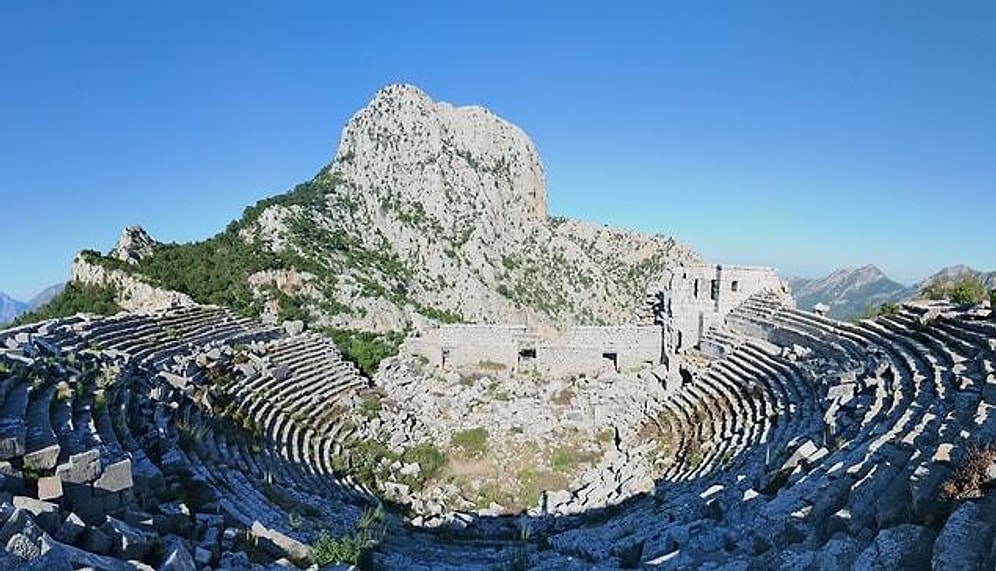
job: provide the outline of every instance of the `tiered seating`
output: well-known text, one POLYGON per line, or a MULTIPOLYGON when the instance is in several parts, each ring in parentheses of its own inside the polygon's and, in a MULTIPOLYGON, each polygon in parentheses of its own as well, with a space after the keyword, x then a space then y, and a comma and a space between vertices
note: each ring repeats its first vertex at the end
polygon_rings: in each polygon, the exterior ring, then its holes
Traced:
MULTIPOLYGON (((968 501, 943 496, 959 469, 972 447, 996 439, 996 322, 954 312, 927 311, 916 306, 860 323, 842 323, 786 307, 777 296, 755 296, 728 316, 725 327, 705 333, 701 354, 713 357, 659 403, 655 421, 670 444, 654 498, 638 498, 605 513, 529 520, 535 538, 516 538, 516 522, 480 520, 455 537, 405 527, 392 515, 390 532, 375 556, 375 564, 386 568, 497 568, 515 560, 544 568, 611 567, 621 564, 668 568, 851 568, 919 568, 958 568, 964 560, 983 569, 993 567, 996 506, 992 493, 968 501)), ((155 314, 73 318, 0 333, 0 486, 0 546, 18 529, 29 544, 67 559, 75 567, 117 569, 128 558, 159 568, 171 556, 196 560, 196 566, 243 568, 287 558, 303 562, 320 530, 347 533, 373 498, 347 474, 337 473, 347 444, 364 431, 356 406, 369 385, 326 338, 310 334, 289 335, 213 307, 188 307, 155 314)))
POLYGON ((662 419, 682 443, 658 488, 659 500, 645 510, 640 505, 622 519, 640 521, 625 542, 599 540, 615 532, 615 521, 560 533, 548 540, 559 550, 575 549, 593 561, 613 561, 612 554, 627 545, 642 544, 641 561, 668 569, 739 563, 747 567, 866 568, 874 564, 886 568, 931 566, 946 569, 952 552, 979 544, 967 559, 980 568, 992 567, 996 498, 987 495, 975 509, 958 511, 973 514, 975 522, 953 521, 952 526, 974 525, 981 535, 970 542, 943 523, 959 502, 944 496, 944 487, 972 446, 994 441, 996 323, 952 314, 929 320, 914 306, 903 307, 898 313, 856 323, 838 322, 781 305, 761 295, 748 301, 726 319, 731 332, 713 332, 703 336, 713 348, 704 353, 717 357, 703 372, 670 395, 662 419), (704 439, 705 460, 684 453, 704 439), (733 453, 735 460, 719 464, 714 458, 733 453), (933 541, 939 529, 943 541, 962 542, 952 546, 933 541))
MULTIPOLYGON (((329 470, 329 462, 315 456, 333 423, 331 418, 312 426, 332 400, 345 398, 367 384, 344 362, 331 344, 313 336, 283 338, 279 329, 262 327, 221 308, 192 307, 155 314, 71 319, 60 325, 18 329, 2 340, 18 338, 17 349, 0 355, 0 439, 13 468, 24 467, 24 478, 1 480, 8 491, 54 502, 56 517, 47 519, 50 534, 58 532, 64 517, 79 518, 82 532, 61 538, 62 548, 76 565, 90 565, 114 550, 92 538, 107 534, 108 516, 153 511, 144 531, 149 534, 161 515, 171 528, 188 526, 174 516, 164 498, 177 497, 204 517, 220 511, 247 529, 260 524, 272 557, 301 555, 322 528, 338 535, 350 529, 368 498, 342 486, 329 470), (216 414, 209 402, 225 396, 224 386, 213 386, 204 373, 210 369, 238 375, 232 367, 232 348, 277 339, 274 364, 287 367, 286 383, 272 385, 273 399, 249 391, 263 434, 254 435, 216 414), (59 348, 74 359, 67 362, 59 355, 39 355, 39 351, 59 348)), ((260 374, 241 376, 231 387, 251 388, 260 374)), ((221 563, 216 544, 203 563, 221 563)), ((151 548, 135 555, 160 557, 151 548)), ((197 543, 185 547, 193 554, 197 543)))

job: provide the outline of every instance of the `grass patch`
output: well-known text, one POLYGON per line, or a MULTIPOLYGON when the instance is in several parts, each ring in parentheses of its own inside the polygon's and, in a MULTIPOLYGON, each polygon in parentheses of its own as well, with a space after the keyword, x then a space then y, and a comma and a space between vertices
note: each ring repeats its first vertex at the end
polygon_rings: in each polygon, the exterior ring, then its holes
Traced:
POLYGON ((378 417, 382 407, 381 398, 375 394, 371 394, 363 397, 360 404, 360 415, 369 420, 372 420, 378 417))
POLYGON ((383 538, 386 531, 385 515, 383 509, 379 506, 374 509, 366 509, 358 520, 353 532, 342 536, 333 536, 323 529, 312 546, 312 563, 321 567, 335 563, 342 563, 354 565, 363 565, 366 556, 383 538))
POLYGON ((459 450, 466 458, 481 458, 488 452, 488 440, 489 434, 487 429, 483 427, 476 427, 478 428, 469 429, 454 433, 451 437, 451 446, 459 450))
POLYGON ((482 360, 478 362, 478 369, 482 371, 489 372, 500 372, 505 370, 508 368, 503 363, 487 360, 482 360))
POLYGON ((447 464, 447 457, 430 442, 422 442, 402 453, 402 460, 406 463, 417 463, 421 469, 417 475, 403 477, 403 483, 416 491, 423 490, 427 482, 437 479, 447 464))

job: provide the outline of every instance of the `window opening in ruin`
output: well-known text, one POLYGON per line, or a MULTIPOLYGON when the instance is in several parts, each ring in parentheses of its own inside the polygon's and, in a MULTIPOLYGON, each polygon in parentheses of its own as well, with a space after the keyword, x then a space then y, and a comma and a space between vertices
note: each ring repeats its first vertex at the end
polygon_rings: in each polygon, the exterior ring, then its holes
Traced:
POLYGON ((527 348, 519 350, 518 355, 518 359, 519 363, 528 362, 536 359, 536 348, 527 348))
POLYGON ((450 355, 450 350, 448 349, 442 349, 441 352, 441 367, 444 368, 446 367, 448 359, 450 355))
POLYGON ((613 352, 602 352, 602 358, 611 362, 614 371, 618 372, 618 364, 617 353, 613 352))
POLYGON ((731 291, 736 292, 740 291, 739 290, 739 281, 735 280, 731 282, 731 291))
POLYGON ((694 379, 690 371, 684 367, 680 367, 679 371, 681 378, 682 386, 688 386, 692 384, 694 379))
POLYGON ((711 285, 710 298, 714 301, 718 299, 720 286, 719 280, 713 279, 711 281, 711 285))
POLYGON ((699 287, 700 281, 701 280, 697 279, 694 282, 694 297, 697 299, 699 296, 699 287))

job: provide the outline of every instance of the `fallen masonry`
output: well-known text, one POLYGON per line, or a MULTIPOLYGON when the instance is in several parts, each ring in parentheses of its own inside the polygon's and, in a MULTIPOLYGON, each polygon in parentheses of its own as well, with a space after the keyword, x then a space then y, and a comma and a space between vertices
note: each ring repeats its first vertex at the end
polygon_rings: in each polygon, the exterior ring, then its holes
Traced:
MULTIPOLYGON (((634 479, 634 474, 572 490, 550 490, 544 508, 516 517, 461 511, 440 515, 437 526, 417 525, 421 516, 383 504, 351 454, 374 424, 388 422, 389 411, 373 415, 364 403, 382 387, 361 376, 328 339, 311 333, 260 324, 217 307, 195 306, 103 318, 80 316, 0 331, 0 569, 267 568, 284 565, 308 566, 323 538, 361 537, 384 507, 383 528, 370 544, 370 566, 393 569, 560 569, 633 568, 990 569, 996 564, 996 340, 996 323, 987 312, 908 304, 895 313, 855 323, 839 322, 794 309, 780 291, 750 295, 702 330, 698 349, 684 341, 678 382, 648 393, 638 426, 605 440, 621 471, 638 454, 656 473, 645 493, 597 495, 634 479), (595 498, 581 510, 558 509, 583 496, 595 498)), ((403 462, 398 473, 411 478, 423 468, 403 462)), ((641 380, 661 386, 661 377, 647 373, 641 380)))

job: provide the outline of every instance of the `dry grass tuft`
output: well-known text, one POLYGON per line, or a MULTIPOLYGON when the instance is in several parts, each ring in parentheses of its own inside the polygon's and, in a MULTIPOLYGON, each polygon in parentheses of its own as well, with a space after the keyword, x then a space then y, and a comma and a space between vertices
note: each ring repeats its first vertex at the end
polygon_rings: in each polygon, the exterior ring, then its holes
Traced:
POLYGON ((989 478, 987 473, 991 465, 996 462, 996 444, 987 444, 970 449, 962 462, 956 469, 952 478, 943 484, 941 492, 946 499, 960 500, 978 498, 982 496, 984 487, 987 483, 989 478))

